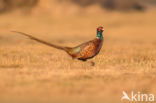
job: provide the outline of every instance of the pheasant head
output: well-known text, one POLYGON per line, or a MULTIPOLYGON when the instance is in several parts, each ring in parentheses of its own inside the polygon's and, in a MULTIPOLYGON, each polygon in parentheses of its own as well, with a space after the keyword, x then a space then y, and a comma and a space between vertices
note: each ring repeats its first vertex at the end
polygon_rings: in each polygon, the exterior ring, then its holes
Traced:
POLYGON ((97 28, 97 36, 96 37, 103 40, 103 30, 104 32, 103 26, 102 28, 101 26, 97 28))

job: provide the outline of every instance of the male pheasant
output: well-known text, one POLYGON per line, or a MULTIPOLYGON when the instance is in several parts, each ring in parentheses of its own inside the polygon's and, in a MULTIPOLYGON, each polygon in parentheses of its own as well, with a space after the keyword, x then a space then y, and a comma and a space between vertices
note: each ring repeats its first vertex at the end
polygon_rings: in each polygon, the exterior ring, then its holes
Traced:
POLYGON ((15 32, 21 34, 30 38, 31 39, 46 45, 62 50, 66 52, 73 58, 75 58, 79 60, 86 61, 88 59, 92 58, 98 54, 102 46, 103 42, 103 27, 98 27, 97 29, 97 33, 96 38, 92 40, 85 43, 83 43, 75 47, 64 47, 52 44, 53 43, 49 43, 45 41, 39 39, 28 34, 22 32, 14 31, 11 32, 15 32))

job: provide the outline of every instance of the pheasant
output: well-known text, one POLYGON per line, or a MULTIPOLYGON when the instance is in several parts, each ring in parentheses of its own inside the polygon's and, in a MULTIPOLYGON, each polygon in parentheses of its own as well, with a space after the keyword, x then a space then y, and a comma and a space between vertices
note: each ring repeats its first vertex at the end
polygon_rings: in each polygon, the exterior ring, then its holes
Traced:
POLYGON ((82 60, 83 61, 87 61, 85 60, 90 59, 92 58, 98 54, 102 46, 103 42, 103 31, 104 31, 103 27, 98 27, 97 29, 97 33, 96 38, 92 40, 85 43, 83 43, 75 47, 64 47, 56 45, 53 44, 39 39, 28 34, 22 32, 14 31, 11 32, 15 32, 28 37, 31 39, 43 44, 47 45, 51 47, 55 47, 54 48, 62 50, 66 52, 74 59, 82 60))

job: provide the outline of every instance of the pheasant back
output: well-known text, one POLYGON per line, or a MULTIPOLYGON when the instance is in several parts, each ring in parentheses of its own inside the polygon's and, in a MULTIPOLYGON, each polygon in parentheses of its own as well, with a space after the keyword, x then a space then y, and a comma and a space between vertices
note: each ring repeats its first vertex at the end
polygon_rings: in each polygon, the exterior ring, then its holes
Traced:
POLYGON ((82 44, 73 48, 67 49, 66 52, 74 58, 76 58, 80 60, 86 61, 88 59, 92 58, 98 54, 102 46, 103 42, 104 41, 98 38, 97 38, 93 40, 82 44))

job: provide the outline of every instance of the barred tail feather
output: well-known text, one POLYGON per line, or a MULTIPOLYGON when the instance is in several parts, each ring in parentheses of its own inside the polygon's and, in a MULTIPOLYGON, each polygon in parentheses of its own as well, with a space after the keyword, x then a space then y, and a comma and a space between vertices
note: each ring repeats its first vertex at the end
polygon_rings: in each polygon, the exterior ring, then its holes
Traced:
POLYGON ((53 44, 39 39, 28 34, 21 32, 15 31, 11 31, 17 33, 18 33, 25 36, 29 37, 31 39, 43 44, 47 45, 51 47, 53 47, 57 49, 65 50, 65 52, 67 47, 64 47, 53 44))

